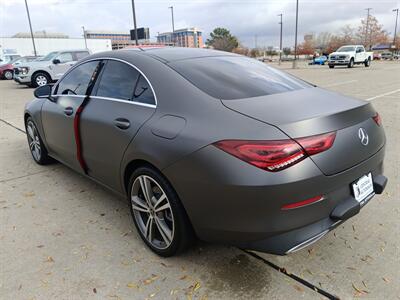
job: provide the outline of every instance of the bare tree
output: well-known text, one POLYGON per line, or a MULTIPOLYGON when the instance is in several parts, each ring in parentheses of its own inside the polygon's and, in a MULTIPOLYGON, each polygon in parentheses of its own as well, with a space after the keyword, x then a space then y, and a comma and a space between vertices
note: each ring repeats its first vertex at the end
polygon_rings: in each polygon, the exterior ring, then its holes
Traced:
POLYGON ((324 50, 327 46, 332 38, 332 33, 328 32, 320 32, 316 38, 315 42, 315 46, 316 48, 324 50))
POLYGON ((358 28, 356 36, 360 42, 364 40, 364 46, 369 49, 375 44, 384 43, 389 43, 389 36, 386 30, 383 29, 383 25, 379 23, 377 19, 373 15, 369 15, 369 19, 365 18, 361 20, 361 24, 358 28), (368 28, 366 27, 368 22, 368 28))

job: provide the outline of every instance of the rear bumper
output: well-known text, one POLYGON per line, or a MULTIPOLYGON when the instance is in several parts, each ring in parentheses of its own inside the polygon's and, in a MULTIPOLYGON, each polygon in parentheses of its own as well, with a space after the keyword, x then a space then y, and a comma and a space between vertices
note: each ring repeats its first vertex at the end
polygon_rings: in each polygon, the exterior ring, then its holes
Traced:
POLYGON ((377 175, 374 179, 374 188, 376 192, 365 199, 362 205, 351 196, 338 204, 328 217, 309 225, 262 240, 237 245, 243 248, 262 251, 266 251, 273 254, 282 255, 293 253, 302 249, 316 242, 329 232, 348 219, 359 213, 361 208, 369 202, 373 198, 375 194, 381 194, 385 188, 388 179, 382 175, 377 175))
POLYGON ((306 159, 298 164, 280 172, 272 173, 256 168, 229 155, 209 145, 163 171, 171 182, 183 203, 198 237, 206 241, 229 244, 244 248, 282 255, 296 251, 316 241, 338 225, 359 212, 361 207, 353 197, 350 184, 367 173, 372 172, 376 194, 383 192, 387 179, 382 176, 383 171, 384 147, 368 159, 351 168, 334 175, 326 176, 321 172, 311 159, 306 159), (324 195, 324 200, 297 209, 282 210, 283 205, 311 198, 318 195, 324 195), (187 176, 188 169, 191 175, 187 176))

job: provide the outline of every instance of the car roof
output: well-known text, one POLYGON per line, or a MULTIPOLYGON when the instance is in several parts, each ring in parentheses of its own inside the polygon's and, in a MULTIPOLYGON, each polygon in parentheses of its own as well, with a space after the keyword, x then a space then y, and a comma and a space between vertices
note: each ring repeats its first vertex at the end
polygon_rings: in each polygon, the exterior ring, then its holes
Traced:
MULTIPOLYGON (((194 48, 174 47, 165 47, 163 48, 138 48, 141 50, 140 53, 155 58, 164 62, 170 62, 180 60, 192 59, 196 58, 222 56, 237 56, 237 54, 221 51, 209 49, 194 48)), ((137 49, 122 49, 121 51, 129 51, 133 53, 138 53, 137 49)))
POLYGON ((145 54, 147 54, 151 56, 155 56, 168 62, 186 59, 199 58, 203 57, 216 56, 220 56, 237 55, 232 53, 228 52, 210 49, 193 48, 173 47, 168 47, 164 48, 144 49, 145 54))
POLYGON ((344 45, 338 48, 345 47, 363 47, 363 45, 344 45))

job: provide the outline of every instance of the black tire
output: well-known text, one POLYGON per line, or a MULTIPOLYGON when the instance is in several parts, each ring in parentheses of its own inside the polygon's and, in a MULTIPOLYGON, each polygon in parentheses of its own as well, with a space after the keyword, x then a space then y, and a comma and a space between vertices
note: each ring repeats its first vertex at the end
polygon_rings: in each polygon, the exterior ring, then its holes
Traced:
POLYGON ((31 87, 37 88, 36 87, 48 84, 52 81, 51 80, 48 74, 43 72, 37 72, 32 76, 31 83, 31 87))
POLYGON ((13 72, 9 70, 6 70, 3 75, 4 79, 9 80, 13 79, 13 72))
MULTIPOLYGON (((163 175, 161 175, 159 171, 149 166, 138 167, 131 175, 128 188, 128 200, 133 221, 142 239, 151 250, 162 257, 169 257, 185 251, 192 245, 195 239, 195 235, 188 217, 185 210, 182 205, 177 194, 171 185, 163 175), (170 217, 173 221, 174 226, 171 242, 169 246, 163 249, 159 249, 149 242, 140 228, 139 222, 135 216, 133 206, 132 195, 133 187, 135 180, 141 176, 149 177, 157 183, 162 188, 162 192, 166 194, 172 213, 170 217)), ((149 213, 143 212, 143 213, 136 211, 136 215, 141 214, 149 216, 151 215, 149 213)))
POLYGON ((334 65, 329 65, 329 68, 333 69, 334 67, 334 65))
POLYGON ((369 58, 364 62, 365 67, 369 67, 371 62, 369 58))
POLYGON ((36 125, 31 117, 28 117, 28 118, 25 125, 28 142, 29 149, 34 161, 40 165, 46 165, 54 162, 54 161, 49 155, 48 157, 48 153, 47 149, 46 149, 36 125), (38 156, 33 149, 34 147, 35 146, 31 146, 33 141, 33 139, 36 135, 38 139, 35 139, 35 143, 40 147, 40 153, 38 156), (30 127, 35 129, 35 133, 31 133, 30 131, 30 127))
POLYGON ((351 58, 349 63, 348 63, 347 67, 350 68, 354 67, 354 60, 355 59, 351 58))

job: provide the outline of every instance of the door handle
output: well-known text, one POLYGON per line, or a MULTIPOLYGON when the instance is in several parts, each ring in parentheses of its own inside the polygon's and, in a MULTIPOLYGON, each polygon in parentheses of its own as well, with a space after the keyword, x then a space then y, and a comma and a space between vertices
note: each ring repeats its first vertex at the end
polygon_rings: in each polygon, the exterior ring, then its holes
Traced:
POLYGON ((124 130, 129 128, 130 127, 130 123, 129 120, 128 120, 124 118, 118 118, 114 120, 114 125, 119 128, 124 130))
POLYGON ((64 114, 68 116, 71 116, 73 113, 73 108, 71 107, 66 107, 64 110, 64 114))

